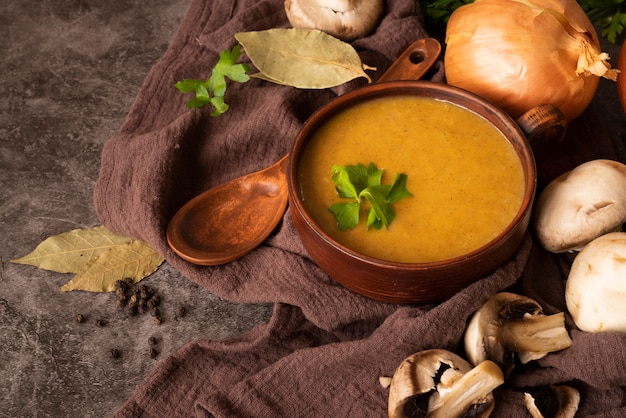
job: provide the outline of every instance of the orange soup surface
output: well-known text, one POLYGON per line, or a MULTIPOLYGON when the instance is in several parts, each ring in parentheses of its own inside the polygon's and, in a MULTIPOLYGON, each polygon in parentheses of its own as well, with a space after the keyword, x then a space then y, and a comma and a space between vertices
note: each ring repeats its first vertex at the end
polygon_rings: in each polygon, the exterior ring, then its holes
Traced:
POLYGON ((501 132, 475 113, 445 101, 409 96, 392 96, 364 101, 338 113, 317 130, 302 154, 299 164, 298 179, 302 201, 313 220, 330 236, 346 247, 379 259, 415 263, 440 261, 460 256, 479 248, 493 239, 510 224, 520 208, 525 190, 523 169, 517 153, 501 132), (397 215, 387 229, 366 228, 367 202, 361 205, 361 221, 353 230, 341 231, 328 207, 335 203, 348 201, 337 196, 332 176, 332 165, 367 165, 371 162, 384 171, 382 184, 391 184, 397 172, 408 174, 406 186, 413 196, 401 200, 392 205, 397 215))

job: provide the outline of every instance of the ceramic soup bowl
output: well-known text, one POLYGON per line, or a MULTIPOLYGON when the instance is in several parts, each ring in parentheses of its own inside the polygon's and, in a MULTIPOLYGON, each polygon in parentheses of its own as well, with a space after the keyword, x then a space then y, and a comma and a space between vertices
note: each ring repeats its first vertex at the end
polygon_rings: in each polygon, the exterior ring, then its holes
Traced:
MULTIPOLYGON (((565 126, 559 115, 547 122, 543 120, 544 108, 515 121, 493 104, 470 92, 441 83, 403 79, 395 81, 381 81, 342 95, 312 115, 298 134, 289 157, 288 177, 290 210, 298 233, 311 258, 333 279, 352 291, 376 300, 393 303, 434 303, 442 301, 477 280, 488 275, 511 259, 526 234, 536 190, 536 171, 534 154, 528 138, 561 137, 565 126), (341 196, 336 192, 333 167, 367 166, 371 163, 383 171, 381 184, 392 185, 396 174, 405 174, 405 186, 411 195, 389 204, 395 217, 386 227, 366 226, 374 198, 366 193, 360 198, 341 196), (336 204, 335 208, 358 207, 358 225, 341 230, 337 218, 330 208, 336 204)), ((383 76, 384 80, 405 78, 408 73, 404 63, 396 64, 383 76)), ((388 185, 376 190, 389 190, 388 185)))

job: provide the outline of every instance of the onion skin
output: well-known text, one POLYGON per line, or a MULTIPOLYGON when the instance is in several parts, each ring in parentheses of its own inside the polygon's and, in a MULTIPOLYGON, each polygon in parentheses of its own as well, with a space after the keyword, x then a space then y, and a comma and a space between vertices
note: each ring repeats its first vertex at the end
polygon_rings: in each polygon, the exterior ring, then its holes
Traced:
POLYGON ((601 75, 615 80, 618 73, 607 64, 608 55, 601 54, 599 39, 591 22, 576 0, 476 0, 472 3, 458 8, 451 16, 446 29, 446 50, 444 58, 444 67, 448 84, 471 91, 493 102, 515 119, 531 109, 544 104, 552 104, 563 112, 568 121, 572 121, 586 109, 596 92, 601 75), (581 70, 579 59, 580 55, 593 60, 593 64, 581 70))
POLYGON ((623 42, 622 47, 619 52, 619 57, 617 63, 617 67, 620 71, 620 73, 617 77, 617 94, 619 95, 619 99, 622 104, 622 108, 624 109, 624 113, 626 113, 626 41, 623 42))

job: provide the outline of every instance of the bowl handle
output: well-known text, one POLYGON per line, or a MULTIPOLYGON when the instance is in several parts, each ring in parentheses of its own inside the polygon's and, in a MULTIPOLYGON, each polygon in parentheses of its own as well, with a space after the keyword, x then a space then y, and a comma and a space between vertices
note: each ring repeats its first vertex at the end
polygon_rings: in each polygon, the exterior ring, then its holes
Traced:
POLYGON ((557 147, 564 138, 568 125, 566 117, 559 109, 552 105, 548 104, 544 104, 536 107, 528 111, 518 118, 516 121, 526 136, 530 144, 536 159, 539 160, 549 152, 557 147))

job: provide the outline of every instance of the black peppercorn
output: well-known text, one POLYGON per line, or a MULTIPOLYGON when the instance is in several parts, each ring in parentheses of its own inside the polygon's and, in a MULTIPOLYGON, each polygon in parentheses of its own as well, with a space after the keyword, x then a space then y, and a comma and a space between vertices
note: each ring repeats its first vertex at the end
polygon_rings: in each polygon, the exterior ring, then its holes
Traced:
POLYGON ((118 349, 114 348, 113 347, 110 351, 110 354, 112 358, 116 359, 120 357, 120 353, 118 349))
POLYGON ((180 318, 184 317, 186 313, 186 310, 184 306, 178 306, 176 309, 176 316, 180 318))
POLYGON ((81 314, 77 314, 75 318, 76 322, 79 323, 83 323, 85 319, 83 315, 81 314))
POLYGON ((149 345, 151 346, 155 346, 157 343, 157 341, 155 337, 150 337, 148 340, 149 345))
POLYGON ((153 319, 153 320, 156 325, 160 325, 162 322, 162 320, 160 316, 155 316, 153 319))
POLYGON ((95 325, 98 327, 102 327, 106 325, 106 321, 101 319, 96 319, 95 321, 95 325))
POLYGON ((141 286, 139 290, 139 294, 140 298, 145 300, 148 299, 151 294, 150 290, 147 286, 143 285, 144 286, 141 286))
POLYGON ((153 359, 157 357, 158 353, 155 348, 151 347, 148 351, 148 355, 153 359))

